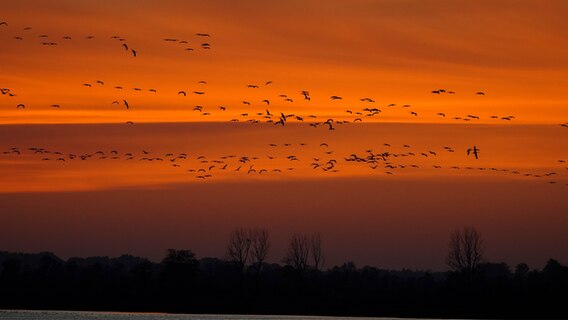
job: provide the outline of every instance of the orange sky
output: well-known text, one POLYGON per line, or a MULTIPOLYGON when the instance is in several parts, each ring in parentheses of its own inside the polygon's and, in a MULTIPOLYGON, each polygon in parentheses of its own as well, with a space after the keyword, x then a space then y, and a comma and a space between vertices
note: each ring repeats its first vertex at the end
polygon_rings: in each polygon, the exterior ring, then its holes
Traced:
POLYGON ((550 256, 568 259, 559 243, 566 240, 560 227, 568 227, 559 213, 568 211, 568 129, 559 125, 568 122, 568 21, 564 18, 568 8, 566 1, 421 1, 417 0, 291 1, 29 1, 2 3, 0 34, 0 87, 13 93, 0 95, 0 197, 9 204, 0 214, 0 250, 51 250, 64 255, 117 254, 107 242, 93 243, 78 234, 96 232, 118 243, 115 248, 157 258, 167 246, 194 246, 200 255, 219 255, 229 229, 241 225, 267 226, 274 232, 276 247, 283 250, 288 233, 319 228, 330 240, 330 261, 352 260, 394 267, 442 268, 446 237, 452 228, 465 224, 476 225, 490 237, 492 258, 540 263, 550 256), (143 219, 154 226, 159 240, 153 245, 135 243, 148 226, 123 231, 138 215, 113 195, 114 191, 132 196, 137 189, 149 204, 143 219), (382 243, 395 234, 437 234, 422 245, 439 247, 428 256, 399 238, 404 249, 398 254, 382 243), (258 206, 273 206, 282 198, 290 199, 301 185, 315 186, 294 206, 267 220, 258 206), (210 231, 208 239, 174 238, 165 231, 177 219, 210 231), (340 231, 353 201, 344 195, 352 184, 367 198, 354 209, 376 211, 356 214, 348 223, 350 230, 340 231), (376 153, 391 152, 390 160, 371 170, 372 164, 344 161, 353 153, 364 157, 369 149, 376 153), (272 201, 262 200, 256 205, 237 200, 234 194, 257 193, 266 185, 279 191, 272 201), (76 193, 82 197, 94 225, 72 217, 73 207, 62 203, 76 193), (389 233, 383 222, 402 214, 417 225, 396 223, 391 235, 375 237, 373 227, 389 233), (290 118, 285 128, 264 122, 267 108, 276 122, 281 112, 302 117, 303 122, 290 118), (196 205, 183 202, 183 189, 203 194, 202 188, 216 190, 196 205), (524 206, 527 217, 507 226, 519 208, 499 205, 500 196, 524 206), (389 214, 379 210, 386 200, 362 187, 386 188, 396 185, 387 202, 389 214), (167 205, 162 213, 157 207, 164 190, 170 190, 177 205, 167 205), (338 160, 334 173, 312 168, 312 164, 332 160, 338 160), (308 195, 332 199, 333 206, 313 207, 308 195), (459 206, 462 189, 478 196, 478 202, 459 206), (514 242, 528 235, 526 252, 511 253, 514 242), (218 199, 226 199, 226 207, 215 209, 215 218, 204 215, 218 199), (144 151, 167 160, 161 163, 140 161, 144 151), (396 206, 407 200, 406 183, 412 196, 421 199, 411 206, 396 206), (479 161, 465 154, 474 144, 482 150, 479 161), (118 220, 109 218, 111 207, 120 204, 123 209, 118 220), (424 186, 441 200, 421 198, 420 186, 424 186), (370 252, 357 245, 367 237, 377 247, 370 252), (39 222, 52 216, 51 230, 40 232, 39 222), (351 123, 337 124, 331 132, 323 122, 330 118, 351 123), (172 162, 167 153, 188 153, 188 158, 172 162), (203 181, 195 178, 201 168, 214 176, 203 181), (93 156, 86 161, 68 159, 69 154, 93 156), (363 108, 380 108, 380 113, 369 117, 363 108), (45 148, 50 154, 34 154, 29 147, 45 148), (246 174, 248 169, 267 170, 265 175, 246 174), (122 43, 137 51, 137 58, 123 48, 122 43), (237 162, 243 156, 259 158, 245 163, 237 162), (300 91, 309 90, 311 101, 305 101, 300 91), (106 158, 96 159, 93 152, 104 151, 106 158), (47 241, 61 230, 61 240, 47 241), (432 94, 438 88, 456 93, 432 94), (127 161, 125 153, 132 153, 137 161, 127 161), (121 159, 109 160, 113 149, 121 159), (255 208, 243 221, 232 217, 245 215, 255 208), (358 233, 358 241, 344 241, 358 233), (365 97, 373 98, 374 103, 359 101, 365 97), (198 37, 195 33, 209 33, 211 37, 198 37), (66 161, 57 162, 57 150, 66 161), (131 109, 126 109, 121 100, 127 100, 131 109), (439 205, 447 198, 452 206, 439 205), (79 233, 68 232, 68 223, 79 233), (209 51, 199 47, 209 42, 209 51), (331 101, 332 94, 344 99, 331 101), (253 119, 262 123, 240 123, 253 119), (294 102, 284 101, 284 93, 294 102), (315 129, 307 124, 320 123, 315 129))

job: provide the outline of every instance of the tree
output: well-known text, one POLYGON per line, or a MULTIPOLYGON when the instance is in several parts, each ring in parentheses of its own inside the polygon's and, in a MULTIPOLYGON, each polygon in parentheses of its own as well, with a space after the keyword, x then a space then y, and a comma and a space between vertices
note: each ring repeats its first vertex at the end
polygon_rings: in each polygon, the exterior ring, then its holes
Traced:
POLYGON ((464 227, 455 230, 450 236, 448 257, 446 261, 451 270, 465 274, 470 274, 475 272, 484 258, 483 255, 484 247, 481 235, 474 227, 464 227))
POLYGON ((264 229, 259 229, 258 228, 250 230, 251 240, 251 256, 252 264, 257 266, 257 274, 261 271, 263 264, 266 260, 270 246, 269 237, 268 231, 264 229))
POLYGON ((242 228, 237 228, 230 233, 229 241, 226 254, 229 261, 235 263, 241 272, 244 272, 247 263, 249 259, 252 242, 252 237, 250 229, 242 228))
POLYGON ((323 266, 325 258, 323 253, 321 236, 320 233, 315 233, 311 236, 310 243, 310 250, 313 262, 313 266, 315 270, 320 270, 323 266))
POLYGON ((162 260, 163 270, 163 275, 168 285, 172 285, 175 287, 180 287, 187 286, 193 279, 196 275, 199 263, 194 254, 191 250, 184 250, 168 249, 166 257, 162 260))
POLYGON ((306 234, 295 233, 292 237, 289 243, 287 252, 284 258, 284 262, 292 267, 297 270, 301 271, 305 270, 308 266, 308 259, 310 251, 310 243, 309 238, 306 234))

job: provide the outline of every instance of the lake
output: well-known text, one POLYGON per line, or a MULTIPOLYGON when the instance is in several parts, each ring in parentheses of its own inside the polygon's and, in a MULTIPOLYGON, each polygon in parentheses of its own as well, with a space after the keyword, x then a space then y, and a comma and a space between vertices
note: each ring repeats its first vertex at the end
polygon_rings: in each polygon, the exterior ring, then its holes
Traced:
POLYGON ((331 319, 335 320, 354 319, 362 320, 367 319, 379 319, 386 320, 398 318, 366 318, 344 317, 329 317, 307 316, 288 316, 266 315, 203 315, 181 314, 147 313, 129 313, 107 312, 66 311, 41 311, 19 310, 0 310, 0 319, 5 320, 18 320, 22 319, 29 320, 87 320, 149 320, 153 319, 174 320, 213 320, 217 319, 226 320, 297 320, 305 319, 314 320, 327 320, 331 319))

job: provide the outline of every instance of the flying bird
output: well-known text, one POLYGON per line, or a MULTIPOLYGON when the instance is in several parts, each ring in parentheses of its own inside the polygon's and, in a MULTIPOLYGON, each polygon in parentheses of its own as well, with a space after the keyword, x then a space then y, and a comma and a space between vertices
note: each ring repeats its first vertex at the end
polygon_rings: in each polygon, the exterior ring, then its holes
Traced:
POLYGON ((472 152, 473 154, 477 160, 478 158, 478 153, 480 150, 475 146, 472 147, 474 148, 469 148, 467 149, 467 153, 468 157, 472 152))

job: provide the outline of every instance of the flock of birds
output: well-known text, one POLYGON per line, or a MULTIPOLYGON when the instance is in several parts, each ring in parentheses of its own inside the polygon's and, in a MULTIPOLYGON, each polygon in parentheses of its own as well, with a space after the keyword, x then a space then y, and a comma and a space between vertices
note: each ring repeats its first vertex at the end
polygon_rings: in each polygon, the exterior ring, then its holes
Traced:
MULTIPOLYGON (((402 174, 408 170, 430 169, 439 170, 489 172, 516 175, 520 177, 544 179, 548 184, 559 184, 558 178, 562 173, 558 171, 532 172, 511 168, 449 165, 438 163, 436 159, 441 153, 456 153, 455 147, 445 146, 438 150, 415 150, 409 145, 396 146, 385 142, 379 149, 367 149, 341 155, 325 141, 316 146, 311 146, 306 143, 298 143, 268 144, 268 154, 258 155, 245 155, 229 154, 215 157, 187 152, 174 152, 160 153, 143 150, 137 152, 113 150, 99 150, 87 153, 78 153, 50 150, 40 147, 30 147, 26 148, 14 147, 2 151, 1 156, 14 160, 22 157, 26 160, 59 163, 101 161, 135 161, 174 168, 191 175, 198 179, 209 179, 217 175, 237 174, 258 175, 281 174, 297 170, 308 169, 316 172, 332 174, 339 172, 343 168, 347 170, 370 170, 365 173, 377 172, 386 175, 402 174), (314 153, 309 156, 306 150, 310 150, 314 153)), ((466 152, 478 158, 480 150, 475 145, 466 152)), ((556 166, 563 166, 564 170, 568 170, 567 160, 557 160, 556 166)))
MULTIPOLYGON (((203 155, 191 157, 186 152, 155 154, 144 150, 140 153, 99 150, 91 153, 77 153, 48 150, 40 147, 19 148, 15 147, 2 151, 4 157, 16 157, 29 153, 36 156, 42 161, 52 161, 57 162, 105 160, 145 161, 151 163, 166 163, 172 167, 183 169, 198 179, 209 179, 221 172, 233 172, 263 175, 271 173, 280 174, 284 172, 296 170, 300 164, 319 172, 336 173, 342 165, 352 164, 383 172, 387 175, 393 175, 405 169, 418 169, 422 165, 418 162, 398 161, 402 159, 432 158, 437 156, 439 152, 455 153, 455 149, 447 146, 440 150, 428 150, 412 151, 410 145, 404 145, 405 152, 394 152, 389 149, 391 145, 387 143, 381 146, 381 152, 370 149, 359 152, 339 156, 324 142, 319 145, 322 154, 305 160, 301 154, 282 157, 267 155, 259 156, 227 155, 217 158, 211 158, 203 155), (266 164, 274 160, 284 160, 283 166, 271 166, 266 164)), ((275 109, 301 101, 308 104, 314 99, 312 92, 304 89, 295 94, 279 94, 275 96, 266 96, 260 99, 239 99, 238 114, 229 116, 231 122, 244 121, 254 123, 266 123, 284 127, 290 122, 305 123, 313 128, 322 127, 328 130, 336 130, 337 126, 352 123, 363 122, 370 118, 377 117, 392 109, 405 110, 408 117, 416 118, 422 115, 409 104, 387 103, 380 105, 372 97, 362 97, 357 100, 361 107, 345 109, 341 117, 322 119, 314 113, 287 112, 275 109)), ((134 87, 121 84, 108 84, 105 80, 98 79, 76 84, 87 90, 96 90, 100 88, 114 89, 120 98, 107 102, 130 111, 134 106, 119 94, 127 90, 134 93, 158 95, 162 94, 182 99, 192 95, 199 96, 206 96, 208 82, 204 80, 198 82, 195 89, 180 88, 163 92, 153 88, 134 87)), ((552 178, 559 172, 553 171, 544 173, 524 172, 512 168, 444 166, 430 163, 432 169, 468 170, 502 172, 528 177, 548 179, 550 185, 558 182, 552 178)), ((38 39, 38 44, 44 46, 57 46, 77 38, 66 35, 51 37, 46 34, 34 34, 32 27, 25 27, 20 34, 12 37, 16 41, 24 41, 28 39, 38 39)), ((161 41, 179 46, 185 51, 204 50, 211 50, 211 43, 202 39, 211 39, 211 33, 195 33, 199 46, 190 46, 190 41, 173 38, 166 38, 161 41)), ((227 114, 232 109, 224 105, 212 107, 193 105, 190 110, 204 116, 212 117, 218 114, 227 114)), ((16 109, 27 110, 29 105, 22 101, 15 88, 1 87, 0 94, 14 102, 16 109)), ((115 41, 131 58, 139 58, 140 52, 132 46, 122 36, 112 35, 109 40, 115 41)), ((447 112, 436 112, 436 117, 468 122, 482 119, 477 114, 466 114, 449 116, 447 112)), ((242 86, 261 93, 263 87, 273 86, 273 81, 262 81, 261 84, 247 84, 242 86)), ((338 103, 345 99, 340 95, 331 95, 320 100, 326 100, 328 104, 338 107, 338 103)), ((464 150, 464 155, 479 159, 480 150, 476 145, 464 150)), ((505 121, 515 120, 515 115, 490 115, 489 119, 505 121)), ((430 90, 432 95, 456 95, 456 91, 445 89, 430 90)), ((54 109, 64 108, 62 103, 54 102, 47 105, 54 109)), ((482 91, 471 93, 481 98, 487 94, 482 91)), ((86 41, 94 39, 93 34, 81 37, 86 41)), ((0 28, 8 28, 8 22, 0 22, 0 28)), ((126 124, 133 125, 134 121, 127 121, 126 124)), ((568 128, 568 122, 560 126, 568 128)), ((268 147, 279 147, 275 143, 268 147)), ((308 145, 301 142, 300 147, 308 145)), ((291 147, 290 143, 282 147, 291 147)), ((560 164, 566 160, 558 160, 560 164)))
MULTIPOLYGON (((420 116, 418 111, 412 109, 410 104, 387 103, 377 108, 375 99, 368 97, 363 97, 358 100, 365 105, 358 109, 348 108, 340 119, 328 118, 319 120, 315 114, 297 114, 271 110, 275 99, 280 106, 294 103, 300 100, 306 103, 312 101, 312 93, 307 90, 299 90, 298 95, 288 94, 280 94, 274 97, 265 97, 256 102, 248 99, 242 99, 239 103, 243 106, 250 107, 251 111, 242 112, 242 108, 234 108, 240 110, 230 121, 234 122, 245 121, 254 123, 265 122, 285 126, 289 121, 300 122, 309 122, 310 126, 317 127, 321 125, 329 130, 335 130, 337 125, 355 122, 360 122, 380 115, 388 109, 399 107, 407 110, 407 115, 414 118, 420 116)), ((72 41, 78 38, 67 35, 60 35, 56 37, 51 37, 46 34, 33 34, 33 27, 24 27, 20 34, 12 36, 13 40, 22 41, 29 39, 39 39, 38 44, 50 46, 60 45, 62 41, 72 41)), ((14 88, 0 87, 0 93, 4 96, 13 98, 15 107, 24 110, 33 107, 22 101, 14 88)), ((203 116, 213 116, 218 112, 227 113, 230 108, 223 105, 206 109, 203 105, 194 105, 191 110, 198 112, 203 116)), ((172 95, 176 94, 181 97, 186 97, 190 94, 197 95, 205 95, 207 82, 202 80, 197 83, 203 86, 196 90, 179 89, 166 94, 172 95)), ((117 43, 134 58, 139 56, 139 51, 130 46, 126 39, 116 34, 108 37, 117 43)), ((128 87, 122 84, 115 84, 110 87, 119 92, 130 89, 134 92, 142 93, 159 94, 158 89, 152 88, 128 87)), ((164 42, 181 45, 185 51, 193 51, 198 48, 188 47, 190 41, 173 38, 163 38, 164 42)), ((120 98, 108 103, 121 106, 126 110, 132 110, 132 105, 126 98, 120 98)), ((451 116, 452 120, 467 121, 479 120, 480 116, 472 114, 451 116)), ((81 84, 83 87, 93 89, 97 86, 105 86, 105 81, 99 79, 91 81, 87 81, 81 84)), ((516 118, 512 115, 491 115, 489 119, 498 119, 508 122, 516 118)), ((431 90, 434 95, 456 95, 455 91, 443 89, 431 90)), ((198 41, 200 50, 211 50, 210 42, 198 41)), ((65 106, 58 101, 45 104, 54 109, 60 109, 65 106)), ((200 39, 211 39, 211 33, 196 33, 194 36, 200 39)), ((330 102, 343 100, 343 96, 337 95, 329 96, 330 102)), ((247 84, 246 87, 252 89, 260 89, 263 85, 255 84, 247 84)), ((78 37, 85 40, 92 40, 97 37, 93 35, 78 37)), ((446 112, 436 112, 435 117, 446 118, 446 112)), ((1 22, 0 27, 8 27, 8 22, 1 22)), ((474 93, 479 96, 484 96, 485 92, 481 91, 474 93)), ((273 81, 265 81, 264 86, 272 85, 273 81)), ((128 121, 127 124, 133 124, 133 121, 128 121)))

